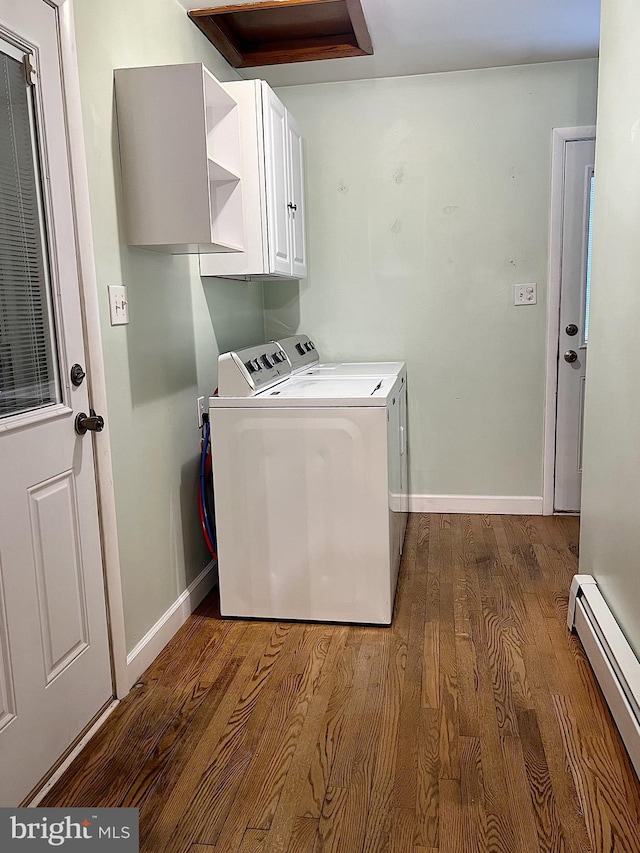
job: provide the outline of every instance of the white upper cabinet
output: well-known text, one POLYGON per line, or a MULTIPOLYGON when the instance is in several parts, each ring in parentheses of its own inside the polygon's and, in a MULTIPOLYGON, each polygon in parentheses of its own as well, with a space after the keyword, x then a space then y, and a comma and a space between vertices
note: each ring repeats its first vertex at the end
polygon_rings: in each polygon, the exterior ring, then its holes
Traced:
POLYGON ((264 81, 242 81, 223 84, 238 104, 243 164, 242 189, 245 243, 244 251, 231 255, 200 255, 201 276, 234 276, 264 278, 284 277, 297 279, 307 277, 305 237, 304 192, 302 140, 296 121, 264 81))
POLYGON ((243 195, 241 177, 242 165, 238 108, 234 99, 201 63, 121 69, 115 71, 117 115, 126 223, 126 240, 130 245, 170 253, 238 253, 244 248, 243 195))

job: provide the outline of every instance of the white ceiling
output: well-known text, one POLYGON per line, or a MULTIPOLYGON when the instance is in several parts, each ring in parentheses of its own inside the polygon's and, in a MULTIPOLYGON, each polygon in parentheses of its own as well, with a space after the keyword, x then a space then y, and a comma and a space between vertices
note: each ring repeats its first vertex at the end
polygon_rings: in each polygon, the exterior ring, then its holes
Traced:
MULTIPOLYGON (((239 70, 243 77, 266 79, 273 86, 397 76, 591 57, 598 55, 600 0, 361 0, 374 48, 373 56, 299 63, 239 70)), ((178 0, 186 9, 209 8, 254 0, 231 0, 227 3, 178 0)))

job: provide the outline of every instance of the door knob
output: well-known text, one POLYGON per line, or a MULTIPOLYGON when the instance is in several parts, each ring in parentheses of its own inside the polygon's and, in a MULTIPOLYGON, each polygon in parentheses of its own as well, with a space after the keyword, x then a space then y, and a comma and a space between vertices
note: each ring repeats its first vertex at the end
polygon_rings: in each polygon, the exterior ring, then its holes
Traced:
POLYGON ((90 414, 88 417, 83 411, 76 416, 75 423, 75 430, 78 435, 82 436, 88 431, 101 432, 103 429, 105 424, 102 416, 96 414, 94 410, 90 408, 90 414))
POLYGON ((564 360, 569 363, 573 363, 577 361, 578 357, 577 353, 573 350, 569 350, 564 353, 564 360))
POLYGON ((572 323, 567 325, 565 330, 567 335, 571 336, 575 336, 578 332, 578 326, 572 323))

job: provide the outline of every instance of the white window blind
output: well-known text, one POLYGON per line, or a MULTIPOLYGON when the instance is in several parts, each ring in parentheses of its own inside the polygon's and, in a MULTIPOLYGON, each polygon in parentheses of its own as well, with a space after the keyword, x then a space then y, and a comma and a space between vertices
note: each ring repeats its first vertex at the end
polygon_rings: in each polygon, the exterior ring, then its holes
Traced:
POLYGON ((54 360, 54 338, 44 254, 44 238, 41 214, 39 177, 31 122, 29 95, 23 63, 3 52, 0 45, 0 418, 59 402, 54 360))

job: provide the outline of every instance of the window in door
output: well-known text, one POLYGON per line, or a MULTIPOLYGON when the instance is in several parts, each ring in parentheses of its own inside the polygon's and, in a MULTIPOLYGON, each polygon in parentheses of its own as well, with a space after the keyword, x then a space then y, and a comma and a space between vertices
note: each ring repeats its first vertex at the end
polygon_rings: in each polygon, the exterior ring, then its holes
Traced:
POLYGON ((0 39, 0 418, 55 404, 61 401, 57 367, 55 335, 49 278, 33 95, 25 72, 24 53, 0 39))

